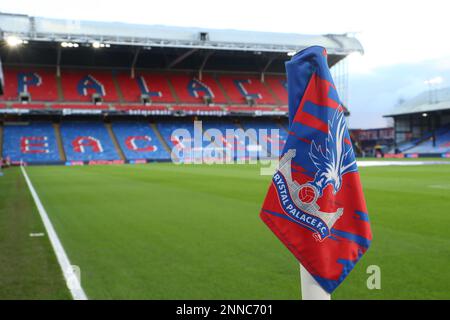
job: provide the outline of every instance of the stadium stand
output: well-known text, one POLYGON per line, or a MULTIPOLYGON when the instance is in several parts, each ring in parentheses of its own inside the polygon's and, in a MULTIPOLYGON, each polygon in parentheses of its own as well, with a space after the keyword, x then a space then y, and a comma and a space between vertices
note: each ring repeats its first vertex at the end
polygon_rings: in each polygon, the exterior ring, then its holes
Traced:
POLYGON ((197 78, 186 75, 179 74, 175 75, 170 75, 169 79, 173 86, 177 95, 179 98, 180 102, 193 103, 203 103, 205 95, 211 97, 211 102, 218 103, 226 103, 228 102, 219 86, 213 77, 208 75, 203 76, 201 81, 197 78))
POLYGON ((232 130, 232 132, 239 128, 236 124, 231 121, 227 121, 213 120, 212 119, 202 123, 203 131, 205 132, 205 136, 217 149, 223 152, 228 150, 233 156, 233 160, 244 158, 248 156, 246 149, 245 141, 237 140, 235 135, 231 136, 232 140, 228 136, 227 130, 232 130), (213 130, 218 130, 222 138, 220 141, 216 140, 214 136, 215 134, 213 130))
POLYGON ((68 161, 81 161, 104 160, 121 160, 116 150, 113 142, 104 124, 99 121, 65 121, 61 123, 60 130, 66 156, 68 161))
POLYGON ((75 101, 92 102, 94 93, 98 95, 105 101, 118 101, 119 99, 113 80, 112 72, 85 70, 81 71, 77 70, 63 70, 61 76, 62 91, 65 101, 75 101))
POLYGON ((287 81, 285 77, 277 76, 267 76, 265 80, 266 84, 270 87, 272 91, 276 96, 281 103, 287 105, 288 103, 287 81))
POLYGON ((166 102, 171 103, 176 101, 172 93, 167 79, 163 74, 153 73, 138 73, 133 80, 129 72, 119 72, 116 76, 125 102, 142 102, 142 95, 147 95, 150 101, 159 103, 160 102, 166 102))
POLYGON ((112 124, 113 131, 117 138, 119 144, 127 160, 165 160, 170 159, 170 155, 164 148, 164 147, 153 130, 150 126, 149 123, 136 121, 119 121, 112 124))
POLYGON ((425 157, 429 156, 438 157, 450 157, 450 136, 449 132, 450 128, 450 87, 432 89, 425 91, 410 99, 403 101, 392 108, 389 113, 383 116, 392 118, 394 123, 394 146, 390 151, 388 156, 425 157))
POLYGON ((227 93, 233 103, 243 104, 248 102, 247 98, 248 99, 252 99, 255 104, 277 104, 274 98, 265 85, 261 82, 259 78, 255 76, 243 75, 223 75, 219 77, 219 81, 227 93))
POLYGON ((192 156, 194 141, 194 126, 192 121, 175 120, 171 121, 162 121, 157 123, 157 128, 163 138, 169 149, 176 151, 176 157, 182 162, 192 162, 192 156), (183 138, 180 136, 172 135, 176 130, 184 130, 190 134, 190 139, 183 138))
POLYGON ((4 68, 5 88, 3 99, 18 101, 21 94, 29 95, 30 101, 54 101, 58 99, 56 78, 54 70, 39 68, 4 68))
MULTIPOLYGON (((4 70, 5 93, 0 98, 0 122, 4 123, 3 154, 30 163, 44 163, 63 162, 73 164, 149 160, 166 160, 171 157, 167 148, 185 152, 209 150, 219 153, 227 149, 241 153, 236 159, 255 157, 260 148, 255 139, 235 137, 233 142, 206 138, 201 144, 201 150, 191 150, 194 142, 171 137, 174 129, 183 129, 194 137, 193 119, 203 120, 203 130, 216 129, 225 136, 227 129, 249 129, 278 128, 279 117, 286 118, 288 97, 285 85, 285 63, 291 55, 313 44, 327 47, 330 67, 354 52, 362 52, 362 46, 355 38, 335 34, 332 42, 329 35, 280 34, 230 30, 201 30, 192 28, 123 24, 91 21, 87 23, 11 14, 0 13, 0 57, 4 70), (30 135, 45 138, 27 142, 30 149, 22 154, 20 137, 30 135), (6 35, 13 35, 25 41, 12 51, 6 40, 6 35)), ((281 140, 285 139, 285 131, 280 130, 281 140)))
POLYGON ((264 134, 262 138, 267 145, 266 151, 267 151, 269 155, 278 157, 283 149, 288 135, 287 131, 281 126, 274 121, 260 120, 245 120, 244 118, 241 122, 244 129, 254 129, 258 131, 262 129, 267 130, 267 134, 264 134), (274 133, 277 132, 271 130, 278 130, 278 134, 274 133), (278 141, 278 143, 272 143, 278 141))
POLYGON ((428 134, 426 139, 422 142, 415 146, 405 151, 406 154, 431 154, 450 153, 450 126, 446 126, 436 130, 435 135, 435 142, 433 145, 433 138, 428 134))
POLYGON ((39 163, 45 163, 60 162, 59 152, 53 126, 50 122, 34 122, 30 123, 5 123, 3 131, 3 158, 10 158, 12 162, 39 163))

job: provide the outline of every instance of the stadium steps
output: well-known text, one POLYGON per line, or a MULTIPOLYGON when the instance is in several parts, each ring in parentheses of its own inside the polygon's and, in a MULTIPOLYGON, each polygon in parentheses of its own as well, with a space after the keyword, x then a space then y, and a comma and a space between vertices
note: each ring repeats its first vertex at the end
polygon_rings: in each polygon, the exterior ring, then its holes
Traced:
POLYGON ((64 101, 64 96, 62 86, 62 81, 60 76, 55 75, 57 91, 58 99, 60 101, 64 101))
POLYGON ((125 161, 126 159, 126 158, 118 142, 117 138, 112 129, 112 127, 111 123, 105 123, 105 126, 113 143, 116 150, 121 159, 121 160, 125 161))
POLYGON ((172 95, 175 99, 176 103, 180 103, 180 99, 176 91, 174 86, 170 80, 170 79, 167 78, 166 80, 168 84, 170 91, 172 95))
POLYGON ((216 75, 214 75, 212 76, 214 80, 217 84, 219 88, 222 92, 226 99, 227 99, 228 103, 232 103, 232 101, 230 97, 218 79, 216 75))
POLYGON ((119 100, 120 103, 123 103, 125 100, 120 86, 115 72, 112 73, 112 78, 115 90, 116 90, 119 100))
POLYGON ((171 150, 166 141, 161 134, 158 129, 155 123, 153 122, 149 124, 152 129, 157 137, 164 148, 169 154, 170 155, 172 151, 171 150))
POLYGON ((283 103, 275 93, 273 90, 266 81, 261 81, 263 85, 272 96, 278 105, 283 105, 283 103))
POLYGON ((60 159, 63 161, 67 161, 67 159, 63 145, 62 139, 60 131, 60 127, 59 123, 54 123, 53 126, 58 147, 60 159))

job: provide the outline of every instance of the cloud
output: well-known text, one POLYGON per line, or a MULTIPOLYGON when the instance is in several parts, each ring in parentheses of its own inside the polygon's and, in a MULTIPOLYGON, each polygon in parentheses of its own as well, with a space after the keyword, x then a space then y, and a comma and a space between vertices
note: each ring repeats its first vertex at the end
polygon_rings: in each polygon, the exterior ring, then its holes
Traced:
POLYGON ((428 90, 428 86, 424 82, 425 80, 439 76, 444 80, 440 87, 445 87, 450 86, 450 56, 435 60, 436 59, 413 63, 404 63, 374 68, 367 72, 354 73, 349 75, 349 106, 351 113, 350 128, 360 128, 381 127, 386 126, 386 120, 381 116, 393 109, 400 99, 410 99, 424 91, 428 90))

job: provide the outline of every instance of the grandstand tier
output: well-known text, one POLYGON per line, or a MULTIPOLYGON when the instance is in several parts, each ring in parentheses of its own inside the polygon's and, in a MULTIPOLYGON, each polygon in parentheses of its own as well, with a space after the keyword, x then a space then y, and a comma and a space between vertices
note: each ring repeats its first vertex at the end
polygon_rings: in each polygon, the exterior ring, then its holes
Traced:
POLYGON ((235 160, 277 157, 284 146, 287 135, 284 126, 269 120, 243 120, 238 118, 222 119, 208 117, 198 122, 195 127, 192 119, 179 119, 167 118, 152 124, 147 120, 113 120, 111 124, 96 120, 64 120, 57 126, 48 121, 5 122, 3 126, 2 157, 14 163, 43 164, 62 163, 64 154, 68 164, 96 163, 125 161, 132 162, 166 161, 171 159, 172 151, 180 161, 191 162, 197 157, 223 159, 228 154, 235 160), (62 150, 58 148, 58 137, 60 137, 62 150))
POLYGON ((23 94, 28 94, 32 101, 72 103, 77 102, 92 102, 95 95, 107 102, 117 103, 121 102, 142 103, 143 97, 147 98, 152 102, 169 104, 173 103, 204 104, 204 98, 209 97, 211 103, 224 104, 248 104, 248 98, 254 99, 256 104, 280 105, 287 104, 287 92, 284 86, 285 80, 282 76, 273 77, 269 76, 264 84, 257 76, 247 74, 227 75, 222 75, 217 78, 212 74, 204 74, 201 80, 189 73, 141 72, 132 77, 129 72, 119 71, 100 71, 93 69, 78 70, 74 69, 64 69, 59 77, 53 70, 36 68, 18 69, 5 67, 5 81, 7 85, 5 89, 5 94, 0 100, 11 101, 18 101, 23 94), (61 92, 60 97, 57 92, 61 92))
POLYGON ((81 161, 104 160, 120 160, 120 157, 108 132, 104 124, 105 123, 94 121, 66 121, 61 124, 60 129, 65 153, 68 161, 81 161))

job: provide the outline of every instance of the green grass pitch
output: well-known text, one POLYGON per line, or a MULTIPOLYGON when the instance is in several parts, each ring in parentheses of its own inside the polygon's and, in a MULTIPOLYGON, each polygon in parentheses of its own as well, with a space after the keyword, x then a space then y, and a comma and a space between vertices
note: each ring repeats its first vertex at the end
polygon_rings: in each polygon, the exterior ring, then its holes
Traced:
MULTIPOLYGON (((259 175, 259 167, 255 165, 228 165, 224 166, 156 164, 140 165, 67 167, 27 167, 28 173, 72 262, 81 268, 81 283, 90 299, 124 298, 151 299, 299 299, 299 269, 296 260, 259 219, 259 210, 272 177, 259 175)), ((450 165, 360 168, 374 236, 372 246, 346 280, 333 294, 333 299, 389 299, 450 298, 450 165), (381 267, 381 290, 368 290, 366 269, 370 264, 381 267)), ((29 232, 45 232, 19 169, 13 168, 5 171, 5 176, 0 178, 0 251, 0 298, 70 298, 47 237, 30 238, 29 232)))

